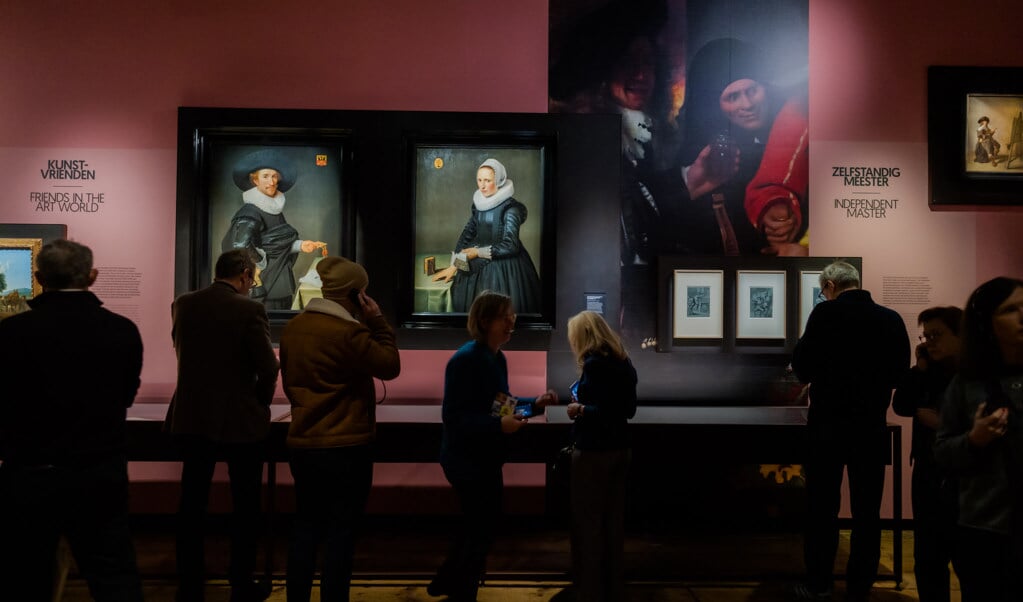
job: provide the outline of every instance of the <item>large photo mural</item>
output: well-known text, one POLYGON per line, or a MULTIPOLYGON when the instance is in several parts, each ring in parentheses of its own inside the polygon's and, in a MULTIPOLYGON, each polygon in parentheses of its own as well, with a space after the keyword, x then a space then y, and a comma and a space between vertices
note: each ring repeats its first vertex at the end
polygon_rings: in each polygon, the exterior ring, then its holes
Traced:
POLYGON ((808 4, 806 0, 748 0, 724 2, 705 0, 550 0, 549 110, 553 112, 618 113, 622 120, 622 178, 620 224, 621 315, 616 318, 630 348, 652 348, 656 341, 656 265, 658 256, 806 256, 809 246, 807 91, 808 55, 808 4))

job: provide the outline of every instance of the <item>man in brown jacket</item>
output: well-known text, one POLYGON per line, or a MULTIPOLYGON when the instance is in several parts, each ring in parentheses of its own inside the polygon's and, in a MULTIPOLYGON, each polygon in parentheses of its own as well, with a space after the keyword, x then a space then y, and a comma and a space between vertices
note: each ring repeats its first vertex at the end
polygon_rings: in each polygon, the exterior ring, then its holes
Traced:
POLYGON ((199 602, 203 599, 204 563, 203 529, 214 468, 217 460, 227 460, 233 504, 229 577, 232 588, 231 602, 263 601, 269 594, 269 587, 254 583, 260 515, 264 441, 269 429, 271 403, 276 383, 278 364, 270 338, 268 318, 263 304, 248 298, 256 265, 246 249, 236 249, 220 255, 215 267, 215 282, 205 289, 181 295, 172 305, 172 335, 178 359, 177 387, 165 422, 179 447, 183 461, 181 493, 176 548, 179 583, 177 601, 199 602))
POLYGON ((295 483, 296 512, 287 570, 288 599, 292 602, 309 600, 316 563, 316 550, 320 540, 326 539, 325 560, 321 575, 320 600, 348 600, 356 527, 363 513, 372 481, 374 440, 376 435, 374 378, 388 380, 399 376, 400 362, 394 334, 374 300, 364 293, 369 279, 361 265, 341 257, 327 257, 316 265, 322 281, 323 299, 314 299, 283 329, 280 348, 284 389, 293 409, 287 444, 292 448, 291 468, 295 483))

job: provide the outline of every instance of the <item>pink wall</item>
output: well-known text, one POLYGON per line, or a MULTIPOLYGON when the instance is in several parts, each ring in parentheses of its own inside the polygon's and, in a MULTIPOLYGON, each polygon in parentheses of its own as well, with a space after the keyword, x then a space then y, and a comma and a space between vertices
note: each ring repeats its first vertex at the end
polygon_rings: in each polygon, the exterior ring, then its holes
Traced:
POLYGON ((468 0, 427 3, 414 0, 322 2, 291 9, 271 0, 71 3, 56 0, 12 0, 2 10, 4 36, 0 36, 0 77, 5 91, 0 101, 0 146, 175 148, 176 106, 546 112, 547 4, 545 0, 520 0, 512 10, 481 10, 479 3, 468 0))
POLYGON ((952 0, 942 1, 908 0, 901 2, 878 0, 811 0, 810 7, 810 45, 811 135, 813 139, 859 141, 926 142, 926 66, 933 65, 1013 66, 1019 64, 1018 57, 998 43, 978 44, 975 25, 979 19, 991 23, 999 37, 997 22, 1013 14, 1018 5, 1008 0, 997 0, 979 5, 952 0))
MULTIPOLYGON (((812 141, 850 141, 927 142, 927 70, 928 65, 1019 66, 1019 56, 1007 51, 1003 43, 978 43, 974 25, 979 19, 992 23, 996 39, 1008 39, 1009 31, 999 32, 998 22, 1019 10, 1017 4, 1008 0, 995 0, 982 6, 952 0, 943 2, 866 0, 813 0, 810 4, 810 129, 812 141)), ((976 251, 975 284, 1001 274, 1023 274, 1023 248, 1017 235, 1023 225, 1023 216, 1018 211, 962 212, 963 227, 975 229, 976 251)), ((906 232, 906 248, 925 249, 936 242, 924 229, 906 232)), ((955 303, 963 303, 968 295, 967 289, 955 303)))
MULTIPOLYGON (((169 4, 120 2, 94 4, 17 0, 3 6, 4 35, 0 37, 0 147, 22 156, 25 148, 67 149, 176 149, 176 107, 181 106, 546 112, 547 4, 545 0, 525 0, 497 16, 469 0, 436 3, 358 0, 312 4, 299 11, 281 9, 280 3, 265 0, 216 2, 189 0, 169 4)), ((141 324, 146 347, 142 395, 158 398, 174 380, 168 304, 173 294, 171 265, 158 249, 173 245, 173 215, 175 164, 165 159, 155 167, 159 173, 124 199, 142 208, 157 208, 163 216, 144 221, 128 220, 124 211, 105 219, 34 214, 24 203, 0 208, 0 222, 68 223, 70 237, 101 248, 104 228, 110 233, 109 240, 124 242, 124 223, 135 224, 133 235, 149 239, 122 245, 127 258, 113 257, 96 248, 98 265, 132 265, 140 248, 162 258, 165 269, 147 271, 148 292, 141 324)), ((391 387, 406 397, 416 388, 439 393, 444 361, 417 370, 407 358, 405 374, 391 387)), ((527 383, 545 379, 544 353, 524 364, 527 383)), ((24 169, 26 179, 34 173, 31 164, 24 169)), ((25 192, 39 184, 24 184, 25 192)))
MULTIPOLYGON (((917 154, 900 160, 926 167, 927 117, 927 66, 934 65, 1018 66, 1019 60, 1000 43, 978 44, 973 25, 981 18, 995 24, 1017 11, 1015 3, 999 0, 980 6, 951 0, 943 2, 866 0, 811 0, 810 5, 810 121, 811 147, 825 142, 858 146, 854 143, 897 143, 917 154)), ((896 251, 886 253, 886 273, 921 274, 920 264, 942 262, 933 270, 944 276, 935 279, 935 288, 941 290, 934 303, 962 305, 975 285, 997 275, 1023 275, 1023 250, 1018 233, 1023 229, 1023 215, 1017 211, 956 212, 951 214, 916 213, 912 222, 880 239, 862 241, 864 260, 878 246, 892 243, 888 238, 897 237, 896 251)), ((904 423, 904 515, 910 516, 909 421, 890 415, 890 419, 904 423)), ((927 204, 926 180, 922 181, 914 198, 904 198, 905 203, 927 204)), ((891 488, 886 488, 885 508, 890 508, 891 488)), ((811 151, 811 171, 828 168, 815 164, 811 151)), ((811 213, 811 232, 820 231, 813 222, 815 213, 811 213)), ((916 324, 909 324, 911 336, 917 334, 916 324)), ((818 252, 833 252, 830 243, 818 252)), ((867 278, 867 288, 875 287, 867 278)))
MULTIPOLYGON (((307 4, 299 11, 268 0, 224 1, 66 3, 58 0, 13 0, 1 8, 3 34, 0 38, 0 155, 17 163, 14 191, 0 210, 0 222, 67 223, 70 236, 95 248, 98 265, 131 265, 143 270, 146 283, 139 310, 146 351, 141 401, 164 401, 173 389, 174 358, 170 343, 169 303, 172 296, 173 222, 177 106, 527 112, 546 112, 547 1, 521 0, 510 10, 495 11, 470 0, 442 2, 353 0, 307 4), (91 216, 36 214, 23 200, 41 185, 36 170, 48 158, 137 157, 150 148, 161 152, 140 171, 149 177, 121 194, 109 195, 105 211, 91 216)), ((404 351, 402 376, 387 386, 391 402, 425 397, 440 400, 448 351, 404 351)), ((546 388, 546 354, 542 352, 509 352, 512 392, 532 396, 546 388)), ((133 465, 132 480, 176 479, 177 466, 133 465)), ((543 482, 543 467, 510 467, 511 482, 532 485, 543 482)), ((416 486, 415 479, 388 465, 377 470, 379 483, 416 486)), ((114 166, 101 165, 98 174, 124 180, 114 166)), ((424 470, 433 484, 444 483, 436 469, 424 470)))
MULTIPOLYGON (((443 393, 444 371, 447 362, 453 352, 449 350, 401 350, 402 369, 400 378, 386 383, 387 395, 387 403, 398 403, 426 399, 441 400, 443 393)), ((547 389, 546 378, 546 353, 534 351, 505 351, 509 372, 509 387, 513 394, 524 397, 539 395, 547 389)), ((382 395, 382 389, 378 385, 378 400, 382 395)))

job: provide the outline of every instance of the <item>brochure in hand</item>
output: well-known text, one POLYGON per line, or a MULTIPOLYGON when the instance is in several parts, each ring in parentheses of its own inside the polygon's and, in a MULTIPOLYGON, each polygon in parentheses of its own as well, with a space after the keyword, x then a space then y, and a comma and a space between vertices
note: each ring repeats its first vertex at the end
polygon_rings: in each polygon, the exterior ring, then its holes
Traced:
POLYGON ((493 402, 491 411, 491 415, 497 417, 501 417, 512 414, 519 414, 526 418, 533 417, 532 411, 533 407, 531 403, 527 402, 520 402, 516 397, 503 393, 498 393, 493 402))

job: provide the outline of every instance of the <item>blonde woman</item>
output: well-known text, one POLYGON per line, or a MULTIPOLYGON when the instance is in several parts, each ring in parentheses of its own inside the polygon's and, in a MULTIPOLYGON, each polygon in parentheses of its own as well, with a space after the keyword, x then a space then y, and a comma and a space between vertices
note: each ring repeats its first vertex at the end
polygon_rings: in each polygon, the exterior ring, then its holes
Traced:
POLYGON ((619 337, 599 314, 585 310, 568 320, 568 340, 579 367, 579 379, 572 387, 572 401, 567 407, 568 416, 575 421, 573 429, 575 445, 571 466, 572 560, 579 599, 588 602, 624 600, 624 520, 626 475, 631 456, 626 422, 635 415, 637 375, 619 337))

